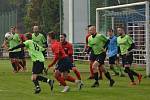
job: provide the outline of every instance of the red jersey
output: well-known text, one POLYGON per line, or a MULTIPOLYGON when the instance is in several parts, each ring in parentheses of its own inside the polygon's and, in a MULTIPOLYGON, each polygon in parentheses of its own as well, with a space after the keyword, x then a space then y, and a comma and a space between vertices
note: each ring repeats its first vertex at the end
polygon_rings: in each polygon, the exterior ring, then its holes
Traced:
POLYGON ((68 56, 66 55, 64 49, 62 47, 61 43, 55 40, 51 42, 51 49, 54 56, 54 58, 51 64, 52 67, 59 59, 62 59, 68 56))
MULTIPOLYGON (((26 38, 24 34, 19 34, 19 35, 21 42, 22 43, 26 41, 26 38)), ((23 48, 20 49, 23 50, 24 50, 24 46, 23 48)))
POLYGON ((88 47, 88 38, 89 38, 91 34, 89 32, 86 36, 86 42, 85 49, 89 48, 88 47))
POLYGON ((73 53, 73 48, 72 44, 66 41, 67 42, 62 43, 62 46, 65 52, 69 57, 71 61, 72 63, 73 61, 73 55, 72 57, 73 53))
POLYGON ((25 42, 26 40, 26 38, 24 34, 19 34, 19 36, 22 42, 25 42))

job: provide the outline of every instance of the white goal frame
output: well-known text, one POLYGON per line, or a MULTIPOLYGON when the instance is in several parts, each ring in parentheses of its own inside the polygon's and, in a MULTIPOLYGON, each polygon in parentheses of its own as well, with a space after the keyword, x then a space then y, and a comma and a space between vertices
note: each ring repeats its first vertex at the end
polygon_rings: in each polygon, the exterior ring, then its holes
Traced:
POLYGON ((141 5, 145 5, 145 27, 146 41, 146 76, 150 76, 150 33, 149 35, 150 29, 149 31, 150 26, 149 23, 150 25, 149 21, 150 21, 149 17, 150 19, 149 14, 150 16, 149 11, 149 1, 143 1, 145 2, 140 2, 128 4, 113 6, 98 8, 96 10, 96 29, 98 33, 99 29, 99 23, 100 25, 99 20, 99 13, 100 11, 113 9, 122 8, 136 6, 141 5))

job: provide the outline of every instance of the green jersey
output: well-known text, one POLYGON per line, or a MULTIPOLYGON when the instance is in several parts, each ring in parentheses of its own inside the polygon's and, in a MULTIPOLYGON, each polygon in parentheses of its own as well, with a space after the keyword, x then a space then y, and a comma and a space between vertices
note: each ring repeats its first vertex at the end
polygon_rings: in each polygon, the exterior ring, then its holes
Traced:
POLYGON ((104 46, 108 40, 107 37, 101 34, 96 34, 96 35, 93 39, 92 34, 88 39, 88 46, 92 48, 93 53, 96 55, 101 54, 103 52, 104 46))
POLYGON ((133 42, 132 38, 128 35, 126 35, 123 37, 119 36, 117 39, 117 43, 120 48, 121 54, 122 55, 126 54, 128 51, 128 50, 133 42))
POLYGON ((37 37, 35 34, 37 33, 33 33, 32 36, 32 40, 38 44, 39 45, 43 47, 44 47, 45 44, 43 44, 47 41, 46 40, 43 34, 39 33, 37 37))
MULTIPOLYGON (((11 40, 8 40, 8 44, 9 48, 10 49, 14 47, 15 47, 20 44, 20 39, 19 34, 15 33, 14 35, 13 33, 13 36, 11 40)), ((17 49, 10 52, 16 52, 21 51, 21 48, 17 49)))
POLYGON ((28 51, 30 56, 31 56, 32 61, 36 61, 39 60, 40 62, 44 62, 45 61, 42 51, 44 51, 44 48, 38 45, 37 43, 32 40, 26 40, 26 41, 22 43, 24 43, 26 48, 27 48, 28 51))

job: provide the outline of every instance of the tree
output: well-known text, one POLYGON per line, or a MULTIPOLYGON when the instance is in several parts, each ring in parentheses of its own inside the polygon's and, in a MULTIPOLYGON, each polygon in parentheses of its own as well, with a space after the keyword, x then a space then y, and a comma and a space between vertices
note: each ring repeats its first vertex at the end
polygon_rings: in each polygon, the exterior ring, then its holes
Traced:
POLYGON ((31 32, 31 26, 36 25, 42 26, 41 27, 42 31, 46 33, 53 30, 55 31, 59 31, 59 0, 31 0, 31 1, 27 6, 27 16, 24 17, 24 21, 25 25, 29 32, 30 30, 31 32))

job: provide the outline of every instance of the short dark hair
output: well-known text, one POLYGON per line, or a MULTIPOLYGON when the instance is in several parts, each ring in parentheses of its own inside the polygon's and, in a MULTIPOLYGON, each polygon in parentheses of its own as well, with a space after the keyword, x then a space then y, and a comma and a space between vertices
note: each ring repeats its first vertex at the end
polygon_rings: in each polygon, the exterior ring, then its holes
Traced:
POLYGON ((48 36, 52 38, 53 39, 57 38, 56 37, 56 32, 52 31, 48 33, 48 36))
POLYGON ((67 35, 64 33, 63 33, 59 35, 63 35, 66 39, 67 35))
POLYGON ((121 26, 116 27, 118 28, 125 29, 125 27, 121 26))
POLYGON ((89 25, 87 26, 88 28, 92 26, 94 25, 89 25))
POLYGON ((106 31, 108 32, 112 32, 115 31, 111 28, 110 28, 106 31))

